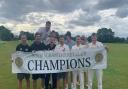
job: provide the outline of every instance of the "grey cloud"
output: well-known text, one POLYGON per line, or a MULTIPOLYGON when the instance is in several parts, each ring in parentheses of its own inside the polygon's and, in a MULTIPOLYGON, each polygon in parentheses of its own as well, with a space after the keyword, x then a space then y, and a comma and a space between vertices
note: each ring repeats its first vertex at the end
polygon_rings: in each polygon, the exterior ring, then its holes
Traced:
POLYGON ((128 0, 99 0, 99 3, 94 7, 101 10, 113 8, 118 8, 128 4, 128 0))
POLYGON ((127 7, 119 8, 116 13, 117 16, 121 18, 124 18, 128 16, 128 5, 127 7))
POLYGON ((74 29, 75 27, 75 25, 73 24, 67 24, 67 27, 66 28, 70 29, 74 29))
MULTIPOLYGON (((83 2, 84 0, 61 0, 61 1, 60 0, 50 0, 51 3, 52 3, 52 5, 54 5, 54 9, 59 11, 59 12, 70 12, 74 10, 79 8, 79 5, 81 4, 81 2, 83 2)), ((85 0, 86 1, 86 0, 85 0)))
POLYGON ((80 3, 81 3, 85 0, 78 1, 80 0, 31 0, 33 1, 29 0, 2 0, 5 2, 2 5, 1 9, 0 10, 2 14, 0 14, 2 16, 6 18, 12 19, 16 19, 16 20, 20 18, 21 16, 31 12, 46 12, 44 11, 48 12, 55 11, 59 13, 62 13, 67 12, 65 13, 71 12, 78 8, 80 8, 80 3))
MULTIPOLYGON (((0 9, 0 16, 11 19, 17 20, 21 20, 21 18, 20 17, 27 14, 27 13, 34 12, 48 12, 55 11, 57 13, 68 13, 72 12, 77 9, 81 9, 80 8, 84 10, 84 11, 88 11, 89 12, 91 10, 98 9, 100 10, 112 8, 119 8, 124 6, 128 4, 128 0, 2 0, 0 1, 5 3, 2 3, 2 7, 0 9), (99 4, 94 4, 94 3, 98 3, 99 4)), ((120 10, 116 13, 120 13, 121 12, 120 10)))
POLYGON ((73 24, 83 26, 88 26, 96 24, 95 23, 100 21, 101 17, 99 15, 98 16, 96 12, 93 13, 81 14, 77 20, 75 19, 71 20, 70 23, 73 24))
POLYGON ((3 2, 1 9, 2 10, 1 13, 3 17, 7 18, 16 19, 20 17, 25 11, 24 9, 26 6, 27 1, 25 0, 4 0, 4 4, 3 2))

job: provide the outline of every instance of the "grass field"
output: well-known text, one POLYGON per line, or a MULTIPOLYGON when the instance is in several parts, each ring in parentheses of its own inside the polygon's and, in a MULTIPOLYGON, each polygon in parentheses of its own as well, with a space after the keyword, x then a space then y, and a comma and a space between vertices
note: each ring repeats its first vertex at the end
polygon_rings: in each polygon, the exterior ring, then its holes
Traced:
MULTIPOLYGON (((128 44, 107 44, 108 48, 109 46, 108 61, 108 67, 105 71, 104 69, 103 85, 103 89, 128 89, 128 44)), ((11 64, 10 60, 11 56, 11 53, 15 52, 15 48, 18 43, 18 40, 17 42, 15 41, 16 42, 10 41, 12 42, 8 42, 2 43, 0 45, 0 89, 17 89, 17 84, 16 75, 11 73, 11 64)), ((96 83, 96 79, 95 78, 94 83, 93 89, 97 89, 96 83)), ((25 87, 25 84, 23 84, 23 89, 27 89, 25 87)), ((86 87, 85 89, 87 89, 86 87)))

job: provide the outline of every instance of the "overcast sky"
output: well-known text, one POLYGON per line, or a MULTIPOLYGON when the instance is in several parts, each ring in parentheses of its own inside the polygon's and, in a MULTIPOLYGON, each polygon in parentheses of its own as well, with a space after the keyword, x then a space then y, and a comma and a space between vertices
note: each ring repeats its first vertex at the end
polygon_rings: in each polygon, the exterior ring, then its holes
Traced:
POLYGON ((0 0, 0 25, 3 25, 9 28, 13 33, 17 33, 22 30, 25 31, 35 32, 40 26, 44 26, 44 23, 48 20, 52 22, 52 30, 55 30, 61 33, 65 33, 67 31, 71 31, 73 35, 80 34, 89 36, 92 32, 96 32, 97 30, 98 29, 103 27, 110 28, 114 31, 116 36, 124 37, 128 37, 128 0, 0 0))

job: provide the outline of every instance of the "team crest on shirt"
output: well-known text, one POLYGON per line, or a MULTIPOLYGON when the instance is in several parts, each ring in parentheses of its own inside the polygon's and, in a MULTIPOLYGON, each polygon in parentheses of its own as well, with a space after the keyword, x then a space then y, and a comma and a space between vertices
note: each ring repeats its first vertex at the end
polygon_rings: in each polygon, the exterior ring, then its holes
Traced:
POLYGON ((20 51, 22 51, 22 48, 20 48, 20 51))
POLYGON ((23 62, 22 58, 18 57, 15 59, 15 62, 16 66, 20 68, 23 64, 23 62))
POLYGON ((96 63, 98 63, 102 62, 103 58, 103 57, 102 53, 98 53, 95 55, 95 59, 96 63))
POLYGON ((28 51, 28 49, 25 49, 25 51, 28 51))

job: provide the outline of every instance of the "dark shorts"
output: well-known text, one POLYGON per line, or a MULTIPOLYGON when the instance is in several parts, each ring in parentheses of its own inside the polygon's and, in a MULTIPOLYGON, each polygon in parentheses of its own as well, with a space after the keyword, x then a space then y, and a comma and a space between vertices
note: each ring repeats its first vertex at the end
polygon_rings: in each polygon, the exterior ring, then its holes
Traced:
POLYGON ((35 80, 36 80, 40 78, 41 79, 45 79, 45 74, 32 74, 32 79, 35 80))
POLYGON ((57 79, 66 78, 68 76, 68 72, 64 72, 60 73, 57 73, 57 79))
POLYGON ((26 79, 27 81, 30 77, 30 74, 21 73, 17 73, 17 79, 20 80, 26 79))

